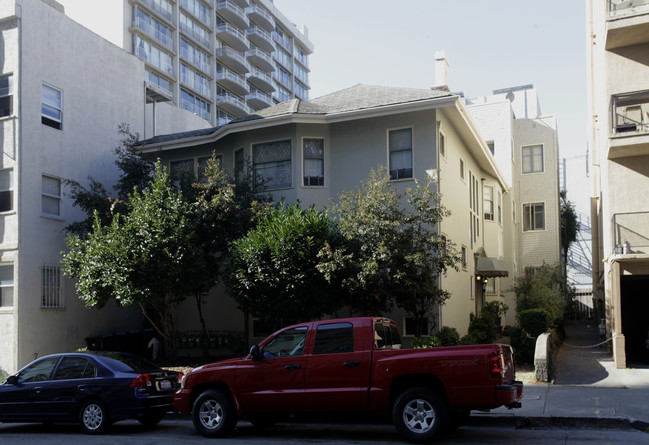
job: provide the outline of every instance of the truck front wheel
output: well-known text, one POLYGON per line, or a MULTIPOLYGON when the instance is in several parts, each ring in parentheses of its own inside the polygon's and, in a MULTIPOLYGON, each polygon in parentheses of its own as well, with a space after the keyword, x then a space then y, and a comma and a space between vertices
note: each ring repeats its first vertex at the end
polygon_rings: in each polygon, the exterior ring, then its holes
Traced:
POLYGON ((205 437, 224 437, 231 433, 236 425, 237 419, 233 404, 229 397, 221 391, 215 390, 207 390, 200 394, 194 403, 192 411, 192 417, 194 426, 197 431, 205 437))
POLYGON ((406 390, 398 396, 393 406, 392 416, 397 432, 410 441, 416 443, 429 442, 439 435, 445 429, 448 419, 448 408, 441 398, 434 392, 428 388, 418 387, 414 387, 406 390))

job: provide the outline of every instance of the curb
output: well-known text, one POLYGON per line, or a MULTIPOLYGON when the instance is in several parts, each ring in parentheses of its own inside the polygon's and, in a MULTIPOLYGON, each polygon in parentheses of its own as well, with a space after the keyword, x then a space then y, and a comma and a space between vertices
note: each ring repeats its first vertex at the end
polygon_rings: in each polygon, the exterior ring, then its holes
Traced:
POLYGON ((489 427, 487 426, 501 425, 511 426, 517 429, 550 428, 558 428, 556 427, 571 428, 602 429, 628 429, 635 428, 644 432, 649 426, 646 422, 638 421, 631 421, 623 417, 605 418, 577 417, 525 416, 495 416, 491 417, 483 416, 476 416, 472 415, 466 425, 489 427))

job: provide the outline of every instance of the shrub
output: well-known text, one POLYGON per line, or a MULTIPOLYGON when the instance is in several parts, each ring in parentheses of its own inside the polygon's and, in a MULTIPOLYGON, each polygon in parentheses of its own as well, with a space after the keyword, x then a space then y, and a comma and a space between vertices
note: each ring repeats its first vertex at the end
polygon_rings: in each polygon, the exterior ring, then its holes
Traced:
POLYGON ((470 314, 470 322, 467 336, 463 337, 461 341, 462 344, 487 344, 493 342, 495 338, 495 322, 492 314, 486 311, 482 311, 479 315, 470 314), (466 343, 470 341, 472 343, 466 343))
POLYGON ((528 363, 532 363, 533 361, 536 339, 532 337, 523 329, 517 326, 509 327, 510 344, 514 350, 515 361, 519 364, 528 363))
POLYGON ((438 338, 434 336, 429 337, 414 337, 411 346, 413 349, 428 348, 443 346, 438 338))
POLYGON ((525 310, 518 313, 517 317, 521 328, 529 334, 534 339, 546 331, 551 327, 550 318, 550 314, 544 309, 528 309, 530 310, 525 310))
POLYGON ((442 346, 456 346, 460 344, 460 337, 458 332, 455 328, 451 327, 444 326, 436 333, 434 337, 438 339, 442 346))

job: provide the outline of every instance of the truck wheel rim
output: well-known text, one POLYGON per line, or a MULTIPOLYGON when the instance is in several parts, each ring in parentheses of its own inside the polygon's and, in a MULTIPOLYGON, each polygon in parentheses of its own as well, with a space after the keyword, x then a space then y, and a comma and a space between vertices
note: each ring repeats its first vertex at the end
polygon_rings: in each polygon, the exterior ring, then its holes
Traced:
POLYGON ((98 405, 94 404, 90 404, 85 408, 83 416, 83 420, 84 424, 87 428, 91 430, 95 430, 101 426, 103 419, 103 414, 101 409, 98 405))
POLYGON ((403 419, 404 423, 410 431, 417 433, 425 433, 431 430, 434 426, 436 417, 434 409, 430 403, 423 399, 412 399, 405 407, 403 411, 403 419))
POLYGON ((221 423, 223 419, 223 408, 217 401, 213 400, 207 400, 202 404, 200 408, 199 417, 201 422, 204 427, 210 429, 214 429, 218 427, 221 423))

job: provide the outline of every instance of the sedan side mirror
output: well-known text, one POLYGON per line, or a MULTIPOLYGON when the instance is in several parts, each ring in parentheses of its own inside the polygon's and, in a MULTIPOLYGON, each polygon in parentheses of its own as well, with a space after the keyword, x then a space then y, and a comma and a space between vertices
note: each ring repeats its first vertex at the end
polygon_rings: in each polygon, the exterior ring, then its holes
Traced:
POLYGON ((7 377, 6 383, 9 384, 14 385, 18 383, 18 377, 14 375, 7 377))
POLYGON ((261 348, 257 345, 253 345, 250 350, 250 355, 253 361, 258 361, 262 359, 263 357, 263 349, 261 348))

